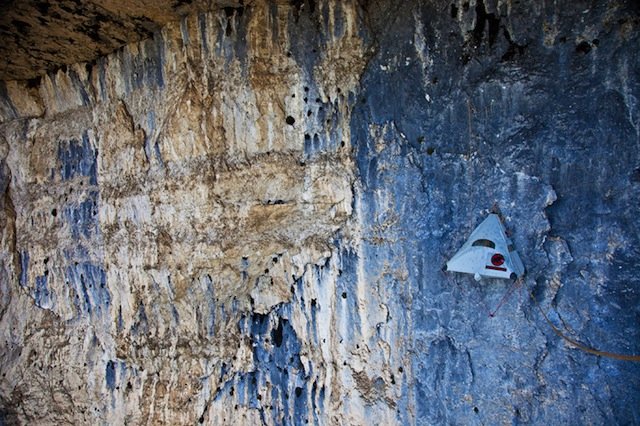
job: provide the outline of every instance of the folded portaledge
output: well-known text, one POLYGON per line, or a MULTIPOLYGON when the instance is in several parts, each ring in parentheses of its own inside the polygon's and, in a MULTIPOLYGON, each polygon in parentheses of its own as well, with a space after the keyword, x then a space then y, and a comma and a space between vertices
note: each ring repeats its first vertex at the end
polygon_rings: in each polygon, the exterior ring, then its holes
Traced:
POLYGON ((520 257, 514 248, 511 240, 507 237, 505 229, 498 215, 490 214, 472 233, 470 237, 455 255, 446 263, 446 270, 456 272, 473 274, 475 279, 479 281, 483 278, 517 279, 524 275, 525 269, 520 257))

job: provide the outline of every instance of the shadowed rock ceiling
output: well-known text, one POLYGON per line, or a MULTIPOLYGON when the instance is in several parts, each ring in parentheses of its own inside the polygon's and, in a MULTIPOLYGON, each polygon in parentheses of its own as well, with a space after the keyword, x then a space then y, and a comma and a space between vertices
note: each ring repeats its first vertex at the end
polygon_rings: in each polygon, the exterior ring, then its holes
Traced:
POLYGON ((239 2, 208 0, 90 0, 65 0, 59 1, 37 0, 0 0, 0 59, 0 80, 21 80, 30 79, 64 65, 92 60, 108 53, 128 43, 146 38, 165 24, 187 14, 194 9, 231 6, 239 2))

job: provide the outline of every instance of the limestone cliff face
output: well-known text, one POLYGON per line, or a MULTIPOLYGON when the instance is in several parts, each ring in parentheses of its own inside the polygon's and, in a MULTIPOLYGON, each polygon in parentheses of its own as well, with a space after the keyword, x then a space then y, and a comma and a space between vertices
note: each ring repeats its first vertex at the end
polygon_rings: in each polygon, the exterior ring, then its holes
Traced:
POLYGON ((555 5, 508 2, 255 1, 243 6, 194 14, 91 64, 75 64, 34 82, 0 81, 0 228, 2 232, 0 262, 0 420, 8 423, 175 424, 372 424, 639 423, 640 370, 636 364, 594 357, 567 346, 550 331, 536 307, 538 302, 565 331, 593 346, 625 353, 640 353, 639 294, 640 98, 638 10, 631 2, 555 5), (524 283, 492 319, 487 315, 507 290, 509 284, 444 273, 440 268, 492 207, 500 208, 528 271, 524 283))
POLYGON ((63 66, 83 61, 90 62, 123 46, 149 37, 167 23, 178 20, 193 11, 205 10, 209 7, 236 7, 244 2, 233 0, 131 0, 126 1, 114 0, 3 0, 0 4, 0 56, 3 60, 0 64, 0 80, 22 80, 33 79, 31 85, 37 85, 40 76, 63 66))

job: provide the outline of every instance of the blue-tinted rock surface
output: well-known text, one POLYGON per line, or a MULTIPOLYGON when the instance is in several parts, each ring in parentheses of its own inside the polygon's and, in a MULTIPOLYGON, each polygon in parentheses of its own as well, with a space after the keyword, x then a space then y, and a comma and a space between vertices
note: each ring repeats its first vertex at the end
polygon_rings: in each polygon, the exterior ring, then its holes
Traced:
POLYGON ((45 77, 37 96, 16 82, 1 83, 0 181, 2 214, 2 366, 0 419, 47 422, 277 424, 640 424, 640 364, 589 355, 555 336, 538 307, 569 336, 599 350, 640 355, 640 110, 639 7, 631 2, 580 2, 567 5, 510 2, 374 1, 363 2, 303 1, 277 5, 263 2, 196 15, 86 67, 80 66, 45 77), (506 282, 443 272, 442 267, 490 211, 500 211, 528 273, 515 290, 506 282))
POLYGON ((598 358, 567 347, 549 329, 528 294, 531 290, 545 310, 550 305, 557 313, 554 318, 567 333, 601 349, 637 354, 640 350, 638 278, 638 211, 639 186, 633 177, 638 166, 639 114, 637 103, 640 64, 633 52, 638 39, 637 6, 621 4, 582 3, 562 12, 551 6, 520 7, 516 4, 479 3, 467 10, 465 4, 421 4, 415 1, 372 11, 378 49, 361 80, 361 100, 352 119, 353 138, 362 184, 363 228, 373 228, 381 214, 398 219, 386 235, 403 242, 376 248, 378 259, 407 259, 411 292, 411 320, 417 423, 638 423, 640 374, 637 364, 598 358), (494 308, 508 284, 493 282, 474 283, 469 277, 441 273, 440 268, 494 205, 502 212, 528 270, 523 289, 516 291, 494 319, 486 314, 494 308))

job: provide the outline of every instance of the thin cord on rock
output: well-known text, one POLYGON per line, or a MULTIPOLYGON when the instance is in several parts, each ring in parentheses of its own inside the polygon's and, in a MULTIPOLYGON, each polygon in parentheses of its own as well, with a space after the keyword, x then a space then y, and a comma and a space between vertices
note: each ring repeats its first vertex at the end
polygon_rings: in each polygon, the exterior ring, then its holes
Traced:
POLYGON ((620 360, 627 361, 640 362, 640 355, 629 355, 616 353, 595 349, 585 345, 567 336, 558 328, 554 325, 535 298, 532 292, 530 296, 547 323, 555 333, 557 335, 574 347, 587 353, 602 357, 605 357, 620 360))

